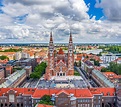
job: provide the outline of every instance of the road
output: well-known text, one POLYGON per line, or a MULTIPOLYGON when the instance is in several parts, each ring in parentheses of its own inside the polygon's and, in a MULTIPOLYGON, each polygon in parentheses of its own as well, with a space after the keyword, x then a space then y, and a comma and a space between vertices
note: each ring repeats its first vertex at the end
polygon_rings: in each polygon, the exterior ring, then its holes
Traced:
POLYGON ((89 81, 92 86, 95 87, 99 87, 99 86, 93 79, 89 79, 88 74, 87 75, 86 71, 84 71, 81 67, 80 69, 85 76, 89 81))
POLYGON ((88 86, 93 87, 98 87, 98 86, 93 79, 89 79, 88 75, 87 75, 86 71, 85 71, 78 67, 75 67, 76 69, 87 83, 88 83, 88 86))
POLYGON ((87 76, 84 75, 82 71, 79 67, 75 67, 75 68, 80 74, 88 86, 92 87, 93 86, 89 83, 88 79, 89 80, 87 76))
POLYGON ((27 88, 35 88, 36 85, 38 81, 38 78, 37 80, 29 79, 30 80, 26 80, 20 87, 27 88))

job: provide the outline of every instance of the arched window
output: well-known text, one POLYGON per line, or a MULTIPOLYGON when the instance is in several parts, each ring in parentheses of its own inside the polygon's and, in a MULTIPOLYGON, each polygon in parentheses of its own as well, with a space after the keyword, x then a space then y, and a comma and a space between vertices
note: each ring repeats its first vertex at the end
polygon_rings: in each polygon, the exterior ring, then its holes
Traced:
POLYGON ((3 107, 3 104, 1 102, 1 107, 3 107))
POLYGON ((110 96, 110 93, 108 91, 107 95, 110 96))

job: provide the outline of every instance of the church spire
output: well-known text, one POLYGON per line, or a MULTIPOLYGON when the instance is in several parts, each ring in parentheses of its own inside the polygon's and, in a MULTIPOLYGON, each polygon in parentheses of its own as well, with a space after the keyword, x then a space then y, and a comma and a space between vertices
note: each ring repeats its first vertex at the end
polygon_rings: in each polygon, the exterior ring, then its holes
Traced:
POLYGON ((70 43, 74 42, 72 40, 72 35, 70 31, 70 35, 69 42, 70 43))
POLYGON ((52 31, 50 34, 50 43, 53 43, 52 31))

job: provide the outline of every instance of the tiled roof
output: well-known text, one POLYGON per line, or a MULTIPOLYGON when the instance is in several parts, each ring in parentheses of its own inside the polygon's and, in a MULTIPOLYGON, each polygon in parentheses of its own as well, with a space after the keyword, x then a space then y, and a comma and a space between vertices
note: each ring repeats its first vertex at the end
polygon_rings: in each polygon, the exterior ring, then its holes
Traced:
POLYGON ((85 63, 85 64, 89 66, 93 66, 93 65, 90 61, 86 60, 85 63))
POLYGON ((90 90, 92 94, 103 94, 105 96, 114 96, 115 94, 115 90, 116 92, 115 88, 91 88, 90 90))
POLYGON ((118 75, 113 72, 103 72, 104 75, 109 76, 111 76, 118 75))
POLYGON ((102 68, 105 68, 102 66, 94 66, 94 69, 101 71, 102 68))
POLYGON ((116 79, 121 78, 121 75, 118 75, 113 72, 105 72, 103 73, 107 78, 112 79, 116 79))
POLYGON ((62 89, 62 90, 55 94, 58 95, 62 93, 66 93, 64 94, 68 95, 70 94, 66 91, 62 89))
POLYGON ((74 94, 75 97, 80 98, 86 98, 93 97, 93 95, 98 94, 103 94, 105 96, 114 96, 116 90, 114 89, 116 88, 93 88, 87 89, 89 88, 81 89, 44 89, 28 88, 0 88, 0 96, 2 96, 4 92, 5 93, 6 93, 10 90, 14 90, 17 96, 20 94, 27 95, 32 95, 33 98, 40 98, 45 95, 51 95, 53 94, 58 95, 62 93, 64 93, 68 95, 73 94, 74 94))
POLYGON ((20 93, 26 95, 33 95, 34 91, 35 93, 36 88, 0 88, 0 96, 4 95, 3 94, 3 93, 7 93, 9 90, 13 90, 17 92, 16 93, 17 97, 20 93))
POLYGON ((54 107, 54 106, 42 104, 39 104, 35 107, 54 107))
POLYGON ((76 89, 75 92, 76 90, 75 97, 86 97, 84 98, 88 97, 92 97, 92 94, 88 88, 86 89, 76 89))
POLYGON ((113 61, 116 62, 121 61, 121 58, 117 58, 117 59, 113 61))
POLYGON ((58 54, 62 54, 63 56, 64 53, 62 49, 63 48, 60 48, 58 54))

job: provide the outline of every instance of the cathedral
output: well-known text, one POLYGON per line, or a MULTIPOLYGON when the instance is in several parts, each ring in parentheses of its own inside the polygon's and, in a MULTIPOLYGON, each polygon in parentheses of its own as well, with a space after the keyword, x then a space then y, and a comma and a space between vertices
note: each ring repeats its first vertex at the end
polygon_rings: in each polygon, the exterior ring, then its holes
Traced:
POLYGON ((48 54, 48 65, 46 69, 45 78, 47 80, 48 80, 53 76, 70 76, 74 75, 74 59, 73 48, 73 44, 71 32, 70 35, 68 47, 68 53, 64 53, 63 49, 61 47, 57 52, 54 46, 52 34, 51 32, 50 37, 49 45, 48 54))

